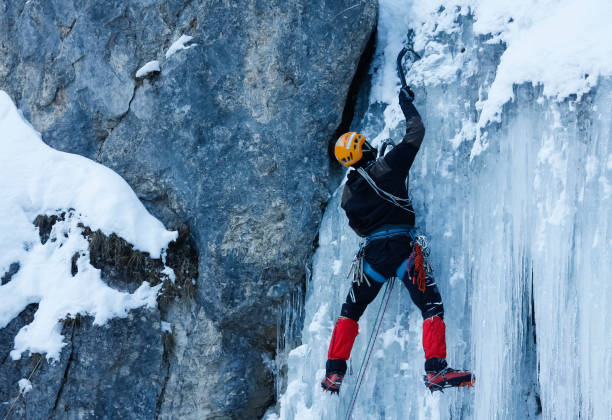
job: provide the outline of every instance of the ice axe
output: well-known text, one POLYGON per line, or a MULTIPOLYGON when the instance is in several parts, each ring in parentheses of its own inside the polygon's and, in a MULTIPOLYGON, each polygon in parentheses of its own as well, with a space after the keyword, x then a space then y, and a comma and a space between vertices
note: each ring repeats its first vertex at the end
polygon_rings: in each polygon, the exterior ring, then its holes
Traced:
POLYGON ((420 55, 414 51, 413 46, 414 31, 411 29, 408 34, 408 46, 402 48, 397 57, 396 65, 397 73, 401 83, 401 90, 405 92, 409 98, 414 98, 414 93, 412 92, 405 79, 405 73, 403 67, 403 59, 406 54, 410 52, 411 60, 414 64, 414 62, 421 59, 420 55))

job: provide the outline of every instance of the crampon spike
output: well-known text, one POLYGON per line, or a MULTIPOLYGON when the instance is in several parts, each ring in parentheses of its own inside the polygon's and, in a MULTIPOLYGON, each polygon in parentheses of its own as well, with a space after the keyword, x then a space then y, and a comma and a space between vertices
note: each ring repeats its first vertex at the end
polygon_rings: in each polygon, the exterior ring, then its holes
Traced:
POLYGON ((456 388, 463 387, 472 388, 476 380, 474 375, 466 371, 460 371, 450 368, 446 368, 437 373, 429 373, 423 376, 423 379, 426 386, 431 392, 438 391, 443 392, 444 389, 449 388, 456 388))

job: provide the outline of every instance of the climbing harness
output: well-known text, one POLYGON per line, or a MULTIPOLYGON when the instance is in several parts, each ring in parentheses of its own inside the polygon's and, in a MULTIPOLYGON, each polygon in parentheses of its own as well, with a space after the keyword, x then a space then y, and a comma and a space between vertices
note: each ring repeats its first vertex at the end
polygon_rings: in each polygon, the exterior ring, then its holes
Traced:
POLYGON ((411 233, 414 242, 420 247, 424 262, 424 266, 425 272, 430 274, 434 271, 429 262, 430 251, 429 242, 427 238, 424 234, 416 234, 413 230, 411 233))
POLYGON ((404 198, 398 197, 392 194, 387 192, 378 186, 375 182, 370 176, 364 168, 357 168, 357 172, 361 175, 372 188, 378 196, 384 200, 389 202, 394 205, 406 211, 414 214, 414 211, 411 207, 411 202, 410 198, 404 198))
MULTIPOLYGON (((419 273, 423 273, 423 285, 425 285, 425 270, 433 271, 427 261, 429 250, 427 239, 424 235, 415 233, 414 229, 407 225, 405 226, 398 226, 391 228, 379 230, 369 235, 361 242, 360 247, 353 261, 347 277, 353 274, 353 281, 359 284, 364 281, 370 286, 368 278, 364 273, 364 265, 368 263, 364 261, 365 246, 372 241, 403 235, 410 236, 413 248, 419 248, 422 261, 419 273)), ((380 306, 378 310, 373 329, 370 335, 364 356, 359 369, 356 382, 352 392, 351 398, 345 419, 349 420, 355 407, 356 402, 375 343, 378 336, 384 315, 395 283, 396 277, 392 277, 387 283, 380 306)), ((355 298, 352 287, 350 293, 352 301, 355 302, 355 298)))
MULTIPOLYGON (((346 278, 353 276, 352 282, 359 286, 364 282, 371 288, 371 283, 366 274, 378 281, 382 283, 386 281, 382 276, 371 267, 364 258, 366 245, 375 240, 386 239, 397 236, 409 236, 411 240, 412 246, 417 256, 415 265, 422 279, 419 280, 419 290, 424 291, 425 285, 426 274, 433 273, 433 269, 430 265, 428 260, 430 252, 428 241, 426 236, 416 232, 414 228, 408 225, 395 225, 392 227, 378 230, 364 238, 359 244, 359 248, 352 262, 346 278), (381 277, 380 281, 377 277, 381 277)), ((352 287, 349 293, 354 303, 356 301, 352 287)))
POLYGON ((413 247, 415 254, 414 263, 415 273, 412 279, 412 283, 417 285, 418 290, 423 293, 425 292, 426 288, 426 277, 424 265, 425 265, 424 260, 422 253, 421 247, 417 244, 413 247))
POLYGON ((413 227, 409 225, 386 225, 389 226, 394 226, 392 227, 384 227, 379 229, 367 236, 366 235, 365 242, 366 244, 370 242, 375 240, 384 239, 396 236, 408 236, 414 240, 412 232, 413 231, 413 227))
POLYGON ((393 277, 387 284, 385 290, 377 315, 375 322, 375 328, 373 329, 369 339, 367 348, 359 370, 356 383, 353 390, 349 406, 346 415, 345 420, 350 420, 360 389, 373 349, 377 337, 381 326, 384 315, 386 311, 393 286, 394 286, 395 278, 393 277))
MULTIPOLYGON (((367 276, 365 275, 367 270, 380 275, 374 271, 364 259, 365 248, 367 244, 375 240, 383 239, 398 236, 410 236, 415 241, 412 233, 412 227, 408 225, 394 225, 395 227, 387 229, 381 229, 369 235, 360 242, 359 249, 354 258, 351 264, 349 271, 347 275, 347 279, 353 274, 353 282, 360 286, 364 282, 370 287, 371 285, 367 276)), ((351 298, 355 303, 355 297, 352 288, 350 292, 351 298)), ((426 241, 425 236, 421 237, 426 241)))
POLYGON ((433 269, 429 263, 428 259, 430 250, 429 249, 427 238, 423 235, 412 235, 413 242, 414 264, 415 273, 412 278, 412 283, 417 285, 418 290, 424 293, 426 289, 428 273, 429 274, 433 273, 433 269))

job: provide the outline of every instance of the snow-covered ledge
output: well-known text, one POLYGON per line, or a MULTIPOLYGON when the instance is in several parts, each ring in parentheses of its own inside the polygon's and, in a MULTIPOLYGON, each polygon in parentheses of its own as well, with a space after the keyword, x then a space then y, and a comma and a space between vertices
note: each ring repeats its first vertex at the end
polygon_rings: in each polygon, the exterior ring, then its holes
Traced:
POLYGON ((126 182, 112 170, 81 156, 57 151, 44 144, 39 135, 22 116, 6 93, 0 90, 0 194, 0 274, 7 273, 13 267, 13 273, 7 283, 0 286, 0 328, 3 328, 29 304, 38 302, 38 309, 32 322, 21 329, 15 338, 15 345, 10 357, 18 360, 24 352, 46 353, 47 359, 57 359, 64 344, 59 320, 79 314, 94 316, 94 324, 104 324, 109 318, 126 316, 129 310, 144 306, 155 307, 157 295, 161 285, 153 286, 144 281, 134 293, 126 293, 109 287, 100 277, 100 271, 90 264, 88 242, 82 234, 84 225, 108 235, 114 233, 131 243, 137 250, 148 253, 154 258, 162 258, 169 243, 177 238, 177 232, 167 231, 160 221, 150 215, 126 182), (43 244, 33 223, 37 215, 56 214, 61 216, 53 226, 48 240, 43 244), (77 269, 74 274, 73 263, 77 269))

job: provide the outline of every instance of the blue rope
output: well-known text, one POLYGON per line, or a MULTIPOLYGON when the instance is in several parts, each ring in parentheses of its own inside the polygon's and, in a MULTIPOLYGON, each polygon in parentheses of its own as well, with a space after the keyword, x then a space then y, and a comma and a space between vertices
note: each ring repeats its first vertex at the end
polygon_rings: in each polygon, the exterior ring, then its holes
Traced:
POLYGON ((389 280, 386 286, 380 306, 375 321, 375 328, 372 330, 366 351, 360 367, 356 383, 353 389, 349 407, 347 411, 345 419, 350 420, 357 398, 370 358, 387 307, 395 281, 395 276, 389 280))

